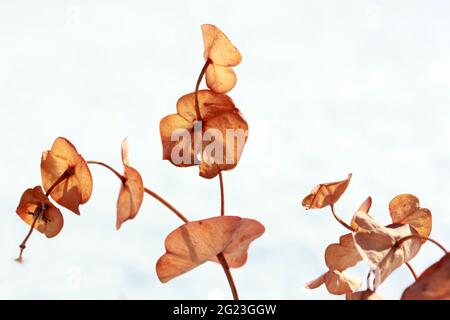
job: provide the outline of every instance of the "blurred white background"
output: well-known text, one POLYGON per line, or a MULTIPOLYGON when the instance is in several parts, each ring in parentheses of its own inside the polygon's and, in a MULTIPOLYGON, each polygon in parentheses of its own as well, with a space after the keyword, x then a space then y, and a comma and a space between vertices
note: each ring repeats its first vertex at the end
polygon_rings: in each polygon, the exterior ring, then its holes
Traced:
MULTIPOLYGON (((58 135, 68 137, 87 159, 104 161, 121 170, 120 143, 125 136, 129 136, 131 162, 141 171, 147 186, 164 196, 193 220, 219 214, 219 181, 199 178, 197 168, 180 169, 161 159, 159 119, 174 111, 177 97, 192 91, 204 59, 200 24, 213 23, 220 27, 240 50, 244 60, 236 69, 239 83, 230 94, 250 124, 250 136, 238 168, 224 174, 228 213, 257 219, 266 225, 267 232, 252 245, 247 266, 233 272, 242 299, 304 299, 341 298, 329 295, 324 288, 306 291, 303 284, 325 272, 324 249, 346 231, 334 221, 327 210, 306 212, 299 203, 315 184, 344 178, 349 171, 355 176, 336 208, 346 220, 369 194, 373 197, 372 216, 385 223, 390 222, 387 206, 391 198, 400 193, 414 193, 433 214, 433 237, 450 247, 450 213, 448 208, 450 171, 450 42, 450 2, 443 1, 147 1, 1 1, 0 6, 0 73, 1 151, 0 298, 112 299, 211 298, 231 298, 222 267, 209 263, 163 286, 156 277, 155 263, 164 250, 164 236, 180 224, 176 217, 154 200, 147 197, 137 218, 124 224, 120 232, 115 231, 115 204, 119 186, 118 180, 103 168, 93 167, 94 193, 89 203, 82 207, 80 218, 64 209, 65 227, 57 238, 49 240, 36 232, 30 239, 23 266, 13 261, 28 228, 14 213, 23 190, 40 184, 40 156, 58 135)), ((413 281, 406 267, 398 269, 378 290, 386 298, 399 298, 403 289, 413 281)), ((428 243, 411 263, 419 273, 442 255, 428 243)), ((363 265, 350 272, 364 279, 368 268, 363 265)))

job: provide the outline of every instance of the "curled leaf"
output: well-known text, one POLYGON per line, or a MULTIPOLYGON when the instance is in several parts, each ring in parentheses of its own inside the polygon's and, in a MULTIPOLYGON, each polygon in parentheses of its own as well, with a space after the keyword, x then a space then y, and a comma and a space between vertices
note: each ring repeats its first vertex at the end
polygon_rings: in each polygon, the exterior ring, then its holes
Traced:
POLYGON ((330 270, 322 275, 318 278, 312 281, 305 286, 309 289, 314 289, 319 287, 324 283, 329 293, 336 295, 348 294, 353 292, 359 289, 361 285, 361 281, 357 278, 344 272, 341 272, 337 270, 330 270))
POLYGON ((117 203, 117 212, 116 229, 119 230, 123 222, 135 218, 142 204, 144 195, 144 187, 142 178, 138 171, 132 167, 130 165, 128 157, 128 141, 126 138, 122 143, 122 162, 124 166, 124 173, 123 175, 125 179, 121 186, 117 203))
POLYGON ((49 238, 55 237, 61 230, 63 226, 63 217, 59 209, 54 206, 45 195, 41 187, 37 186, 34 188, 27 189, 22 195, 18 206, 16 212, 21 219, 29 225, 33 225, 33 222, 37 219, 34 225, 35 229, 44 234, 49 238))
POLYGON ((231 90, 236 85, 236 75, 231 66, 237 66, 241 61, 241 56, 239 52, 225 35, 215 25, 206 24, 202 26, 202 32, 204 44, 204 59, 210 62, 206 70, 206 84, 211 90, 217 93, 225 93, 231 90))
POLYGON ((327 267, 331 270, 335 270, 342 271, 355 265, 362 260, 362 258, 357 249, 352 234, 348 233, 340 237, 339 243, 334 243, 330 245, 326 248, 325 255, 325 260, 327 267))
POLYGON ((396 269, 406 262, 412 259, 419 251, 421 244, 419 240, 415 239, 410 239, 403 242, 400 246, 396 245, 399 240, 405 237, 417 233, 410 225, 392 225, 385 227, 378 223, 364 211, 357 211, 354 216, 355 223, 358 227, 356 232, 353 234, 356 246, 360 254, 369 264, 375 272, 375 280, 374 287, 375 289, 396 269))
POLYGON ((213 25, 209 24, 205 24, 201 26, 203 38, 204 46, 204 56, 205 60, 211 60, 215 64, 223 66, 235 66, 239 64, 242 59, 241 55, 238 50, 225 35, 220 29, 213 25))
POLYGON ((208 87, 213 91, 217 93, 225 93, 233 89, 236 83, 237 79, 236 75, 232 68, 213 64, 210 64, 207 68, 205 78, 206 76, 206 83, 208 87))
MULTIPOLYGON (((420 235, 424 237, 428 237, 430 235, 432 227, 432 216, 430 210, 424 208, 420 208, 418 198, 413 195, 409 194, 401 194, 392 199, 389 205, 389 209, 392 220, 393 223, 408 224, 412 226, 418 233, 420 235)), ((423 243, 426 240, 422 240, 423 243)))
MULTIPOLYGON (((365 214, 369 215, 369 211, 372 205, 372 198, 370 197, 368 197, 361 205, 358 211, 361 214, 365 213, 365 214)), ((355 231, 357 231, 359 227, 357 223, 355 221, 355 216, 353 216, 351 222, 351 228, 355 231)))
POLYGON ((167 236, 165 243, 166 253, 159 259, 156 265, 157 275, 161 282, 165 283, 178 276, 187 272, 208 261, 217 261, 216 257, 219 253, 223 253, 228 264, 232 268, 238 268, 245 264, 247 257, 247 253, 250 243, 259 237, 264 233, 264 226, 255 220, 231 216, 221 216, 198 221, 189 222, 176 229, 167 236))
POLYGON ((177 103, 177 113, 164 117, 160 123, 160 131, 163 150, 163 159, 168 160, 175 165, 181 167, 200 165, 199 171, 201 176, 209 179, 215 177, 222 170, 230 170, 236 167, 245 145, 248 134, 248 126, 242 115, 228 96, 224 94, 218 94, 208 90, 202 90, 198 92, 199 109, 203 120, 197 122, 195 108, 195 93, 188 94, 180 98, 177 103))
POLYGON ((450 255, 448 252, 446 255, 423 272, 415 282, 404 291, 401 300, 450 300, 450 255))
POLYGON ((355 292, 351 294, 348 294, 346 298, 348 300, 383 300, 383 297, 376 292, 373 291, 368 289, 369 290, 355 292))
POLYGON ((308 209, 314 209, 323 208, 329 205, 331 206, 335 204, 346 190, 349 184, 352 175, 349 173, 347 179, 340 181, 328 183, 320 184, 314 187, 310 194, 303 199, 302 205, 308 209))
POLYGON ((47 192, 63 175, 67 175, 67 178, 57 184, 51 192, 50 195, 57 203, 77 214, 80 214, 79 209, 79 205, 86 203, 91 196, 93 183, 90 171, 86 162, 73 145, 66 138, 58 137, 52 146, 51 150, 43 152, 41 162, 41 174, 44 190, 47 192))

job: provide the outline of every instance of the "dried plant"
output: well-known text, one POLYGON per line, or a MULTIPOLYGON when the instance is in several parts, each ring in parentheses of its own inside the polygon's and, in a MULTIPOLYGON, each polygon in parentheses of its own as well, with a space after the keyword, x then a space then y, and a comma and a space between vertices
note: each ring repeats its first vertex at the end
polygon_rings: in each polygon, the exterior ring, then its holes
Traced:
POLYGON ((256 220, 225 215, 224 185, 222 171, 233 169, 237 165, 248 136, 248 125, 230 97, 226 95, 236 84, 236 75, 231 67, 241 63, 241 55, 224 34, 214 25, 202 25, 205 63, 196 82, 195 91, 180 98, 177 103, 177 113, 164 117, 160 123, 160 129, 163 152, 163 158, 180 167, 199 165, 200 176, 210 179, 218 176, 221 196, 221 215, 198 221, 190 221, 169 202, 145 186, 139 172, 131 166, 128 155, 128 142, 126 138, 122 144, 122 161, 124 168, 123 175, 105 163, 98 161, 85 161, 69 140, 61 137, 56 139, 50 151, 43 152, 41 163, 42 184, 45 194, 40 186, 24 191, 16 212, 31 228, 20 246, 19 262, 23 262, 23 252, 34 229, 51 238, 57 235, 63 227, 63 217, 59 209, 51 203, 49 197, 61 206, 79 215, 79 207, 91 198, 93 183, 89 165, 100 165, 110 170, 120 181, 120 189, 117 204, 116 228, 119 229, 123 223, 136 217, 142 204, 145 193, 159 201, 180 218, 184 223, 168 235, 165 244, 166 253, 156 262, 156 271, 160 281, 164 283, 208 261, 220 264, 226 274, 234 299, 239 297, 230 269, 242 267, 246 262, 250 243, 262 235, 265 230, 263 225, 256 220), (199 90, 204 74, 209 89, 199 90))
POLYGON ((393 223, 383 227, 368 214, 372 204, 372 200, 369 196, 360 206, 354 215, 350 224, 343 221, 335 212, 335 204, 347 189, 352 175, 350 173, 347 179, 341 181, 317 185, 302 201, 302 205, 308 209, 320 209, 329 206, 333 217, 345 228, 350 232, 341 236, 338 243, 330 244, 325 251, 325 263, 329 270, 315 280, 307 284, 307 288, 313 289, 325 284, 329 293, 336 295, 346 295, 347 300, 379 300, 383 298, 375 291, 388 277, 395 270, 405 264, 411 272, 416 282, 404 292, 402 299, 434 298, 450 298, 450 288, 449 281, 443 281, 450 279, 450 270, 448 262, 448 254, 445 248, 435 240, 429 238, 432 226, 432 215, 430 210, 420 207, 418 198, 410 194, 401 194, 392 199, 389 205, 389 212, 393 223), (416 256, 425 241, 430 241, 444 251, 445 257, 418 277, 409 262, 416 256), (370 267, 367 279, 367 287, 365 291, 358 291, 362 284, 361 280, 354 276, 348 274, 347 270, 361 261, 365 261, 370 267), (373 274, 373 282, 370 281, 373 274))
MULTIPOLYGON (((121 182, 117 203, 116 230, 120 229, 123 223, 136 217, 146 194, 159 201, 182 221, 182 225, 170 232, 165 241, 165 252, 156 263, 156 272, 160 281, 165 283, 207 262, 213 262, 221 265, 227 278, 234 299, 240 299, 230 270, 246 264, 250 244, 264 233, 265 227, 256 220, 225 214, 225 198, 223 172, 236 167, 247 141, 249 126, 231 98, 226 94, 235 87, 237 79, 234 69, 242 60, 241 55, 224 33, 213 25, 202 25, 205 62, 195 83, 195 90, 179 98, 176 104, 176 113, 163 117, 159 124, 162 147, 162 158, 181 168, 199 166, 199 176, 208 179, 219 178, 221 206, 220 215, 197 221, 191 221, 164 198, 145 186, 139 171, 132 167, 129 159, 127 138, 122 142, 121 151, 123 168, 123 175, 104 162, 85 160, 68 139, 60 137, 55 140, 50 150, 42 153, 41 166, 42 186, 27 189, 22 196, 16 211, 19 217, 31 227, 20 247, 19 262, 23 262, 23 254, 31 234, 35 229, 49 238, 55 237, 62 230, 64 222, 62 212, 51 200, 62 207, 80 216, 80 207, 90 199, 93 188, 93 181, 89 166, 98 165, 110 170, 121 182), (207 89, 199 89, 204 77, 207 89)), ((308 209, 318 209, 329 207, 333 216, 348 232, 340 237, 339 242, 330 244, 325 251, 325 263, 328 270, 306 286, 313 289, 324 284, 331 294, 344 295, 350 300, 377 300, 383 298, 375 291, 389 276, 393 271, 404 265, 408 267, 416 281, 404 291, 402 299, 450 299, 450 256, 443 246, 429 237, 432 227, 432 216, 430 210, 420 207, 418 198, 409 194, 398 195, 389 203, 389 212, 393 222, 385 227, 368 214, 372 203, 370 196, 364 201, 354 215, 350 223, 346 223, 336 214, 335 205, 349 185, 352 175, 347 178, 341 181, 317 185, 302 201, 302 205, 308 209), (445 252, 445 256, 418 277, 409 263, 418 253, 426 241, 432 242, 445 252), (366 290, 359 291, 363 281, 348 273, 348 269, 365 260, 369 267, 366 290)))

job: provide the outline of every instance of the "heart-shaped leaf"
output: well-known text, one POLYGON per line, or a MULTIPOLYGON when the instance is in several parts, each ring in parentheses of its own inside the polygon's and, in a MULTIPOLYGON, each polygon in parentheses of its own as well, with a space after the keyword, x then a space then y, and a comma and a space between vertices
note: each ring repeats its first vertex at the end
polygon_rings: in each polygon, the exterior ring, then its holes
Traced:
POLYGON ((241 55, 238 50, 225 35, 220 29, 213 25, 209 24, 205 24, 201 26, 203 38, 204 46, 204 56, 205 60, 211 60, 215 64, 222 66, 235 66, 239 64, 242 59, 241 55))
POLYGON ((55 237, 61 230, 64 222, 63 217, 59 209, 54 206, 45 195, 41 187, 39 186, 34 187, 36 188, 28 189, 23 193, 16 211, 20 218, 29 225, 33 225, 33 222, 37 219, 34 225, 35 229, 44 234, 49 238, 55 237))
POLYGON ((41 174, 44 190, 47 192, 61 177, 69 172, 68 177, 61 182, 51 191, 50 196, 59 204, 72 211, 77 214, 80 214, 79 205, 86 203, 91 196, 93 183, 90 171, 86 162, 73 145, 65 138, 60 137, 55 140, 50 151, 46 151, 42 154, 41 165, 41 174))
POLYGON ((362 258, 357 249, 352 234, 348 233, 340 237, 339 243, 334 243, 330 245, 326 248, 325 255, 325 260, 327 267, 331 270, 335 270, 342 271, 355 265, 362 260, 362 258))
POLYGON ((250 243, 259 237, 264 233, 264 226, 255 220, 233 216, 221 216, 198 221, 189 222, 176 229, 167 236, 165 243, 166 252, 158 261, 156 267, 157 275, 161 282, 165 283, 178 276, 187 272, 208 261, 217 261, 216 256, 222 252, 230 268, 238 268, 245 264, 247 257, 247 253, 250 243))
MULTIPOLYGON (((409 194, 401 194, 392 199, 389 205, 389 209, 392 220, 393 223, 408 224, 412 226, 421 236, 426 237, 430 235, 432 227, 432 215, 430 210, 424 208, 420 208, 418 198, 413 195, 409 194)), ((422 240, 423 243, 427 240, 422 240)))
POLYGON ((199 172, 202 177, 210 179, 218 175, 219 171, 233 169, 238 163, 248 136, 248 126, 242 115, 228 96, 224 94, 217 94, 209 90, 200 90, 198 94, 199 107, 202 118, 201 122, 196 120, 195 103, 195 93, 188 94, 180 98, 177 103, 177 114, 170 115, 163 118, 160 123, 160 130, 163 149, 163 159, 171 161, 175 165, 181 167, 200 165, 199 172), (201 124, 200 129, 196 128, 196 124, 201 124), (198 143, 202 148, 195 148, 198 143), (196 159, 200 156, 200 160, 196 159))

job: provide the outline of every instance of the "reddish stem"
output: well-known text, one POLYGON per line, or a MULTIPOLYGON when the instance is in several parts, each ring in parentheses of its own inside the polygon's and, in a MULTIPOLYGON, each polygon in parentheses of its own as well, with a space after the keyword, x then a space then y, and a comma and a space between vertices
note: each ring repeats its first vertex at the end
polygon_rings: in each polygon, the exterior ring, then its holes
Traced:
POLYGON ((225 273, 232 292, 233 298, 235 300, 239 300, 239 296, 231 273, 230 268, 223 253, 221 253, 217 255, 217 257, 222 266, 225 273))
POLYGON ((219 170, 219 179, 220 185, 221 203, 221 216, 224 216, 225 214, 225 201, 224 188, 224 184, 223 180, 222 171, 219 170))
MULTIPOLYGON (((26 236, 19 246, 20 250, 19 257, 15 259, 17 262, 22 263, 23 261, 23 253, 26 247, 27 242, 31 236, 34 230, 34 228, 39 218, 43 216, 45 212, 45 207, 42 205, 38 205, 38 206, 33 214, 34 219, 26 236)), ((50 187, 45 194, 47 198, 55 188, 61 183, 74 174, 74 169, 70 166, 50 187)))
POLYGON ((418 277, 416 273, 413 268, 409 262, 407 262, 405 263, 407 267, 410 271, 416 281, 418 278, 418 277))
MULTIPOLYGON (((149 189, 144 187, 144 192, 148 194, 157 200, 165 206, 180 218, 184 223, 188 223, 189 221, 185 216, 167 201, 156 193, 149 189)), ((231 289, 234 299, 238 299, 237 291, 231 274, 230 269, 222 252, 217 257, 222 266, 225 273, 231 289)), ((122 182, 126 181, 126 177, 123 176, 110 166, 104 163, 96 161, 88 161, 86 163, 99 165, 104 167, 108 169, 116 175, 122 182)))
POLYGON ((185 223, 189 222, 189 220, 179 211, 167 201, 163 198, 151 190, 147 188, 144 188, 144 191, 151 196, 157 200, 165 206, 175 214, 185 223))
POLYGON ((196 116, 196 120, 200 121, 203 119, 202 118, 199 106, 198 95, 199 87, 204 76, 208 66, 211 64, 211 60, 208 59, 205 63, 198 77, 195 89, 195 106, 196 116))
POLYGON ((334 217, 341 225, 347 229, 352 232, 356 231, 356 230, 345 222, 339 217, 337 215, 335 212, 334 207, 333 205, 330 205, 331 211, 334 217))
POLYGON ((108 169, 121 180, 121 181, 124 185, 127 179, 117 171, 115 169, 108 165, 102 162, 94 161, 87 161, 88 164, 94 164, 102 166, 108 169))
POLYGON ((402 238, 396 242, 395 247, 395 248, 399 248, 404 242, 409 240, 412 239, 418 239, 432 242, 434 244, 438 247, 446 254, 449 252, 445 249, 445 247, 435 240, 431 238, 418 235, 409 235, 403 238, 402 238))

